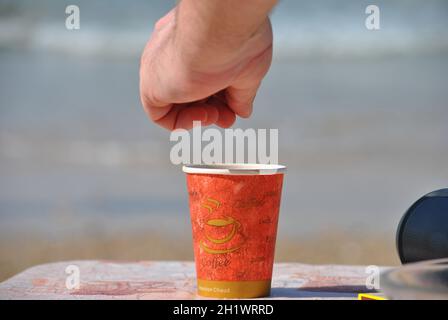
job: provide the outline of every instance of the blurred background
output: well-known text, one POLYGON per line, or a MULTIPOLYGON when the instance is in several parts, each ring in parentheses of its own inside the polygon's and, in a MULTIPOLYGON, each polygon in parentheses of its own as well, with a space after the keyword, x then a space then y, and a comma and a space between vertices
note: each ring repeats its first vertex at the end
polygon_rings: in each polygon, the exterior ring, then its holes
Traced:
MULTIPOLYGON (((0 0, 0 281, 37 263, 73 259, 111 259, 128 260, 171 259, 192 260, 190 225, 184 174, 169 161, 169 133, 148 121, 140 105, 138 87, 139 56, 156 20, 170 9, 176 2, 164 0, 78 0, 64 1, 0 0), (81 31, 68 31, 65 27, 65 7, 71 4, 79 5, 81 12, 81 31)), ((308 263, 376 264, 398 265, 394 241, 396 226, 405 211, 419 196, 448 185, 448 2, 441 0, 350 1, 282 0, 272 15, 275 38, 275 55, 273 65, 258 94, 253 118, 236 122, 236 127, 279 128, 279 160, 289 168, 284 189, 276 253, 277 261, 295 261, 308 263), (368 31, 365 26, 365 7, 373 3, 381 8, 381 31, 368 31)))

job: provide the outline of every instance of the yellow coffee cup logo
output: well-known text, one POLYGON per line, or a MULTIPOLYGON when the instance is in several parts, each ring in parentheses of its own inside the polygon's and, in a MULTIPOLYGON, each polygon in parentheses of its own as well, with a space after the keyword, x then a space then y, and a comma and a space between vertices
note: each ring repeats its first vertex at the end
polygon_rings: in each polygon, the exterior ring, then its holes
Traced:
MULTIPOLYGON (((215 228, 221 228, 226 227, 232 225, 230 232, 222 238, 214 238, 205 233, 205 237, 212 243, 219 245, 225 244, 231 241, 241 226, 240 222, 231 217, 227 216, 226 217, 217 219, 211 219, 206 221, 206 225, 215 228)), ((213 249, 206 245, 204 241, 201 241, 200 244, 201 248, 208 253, 213 254, 222 254, 234 252, 240 248, 240 246, 222 249, 213 249)), ((219 208, 220 202, 217 200, 211 198, 207 198, 206 202, 202 204, 202 207, 208 209, 210 213, 219 208)))

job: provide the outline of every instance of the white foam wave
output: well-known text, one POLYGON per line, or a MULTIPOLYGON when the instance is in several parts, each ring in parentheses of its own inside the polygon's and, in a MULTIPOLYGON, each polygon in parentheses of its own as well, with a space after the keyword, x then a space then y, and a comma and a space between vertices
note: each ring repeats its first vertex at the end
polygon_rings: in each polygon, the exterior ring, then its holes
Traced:
MULTIPOLYGON (((275 32, 275 57, 279 59, 286 58, 290 59, 314 57, 326 57, 330 58, 349 57, 375 57, 387 55, 399 55, 448 54, 448 35, 440 30, 431 32, 426 31, 416 32, 404 29, 393 29, 376 32, 369 32, 365 30, 349 29, 345 31, 326 29, 311 32, 301 29, 300 25, 294 26, 280 25, 275 32)), ((99 26, 93 26, 82 28, 78 31, 69 31, 57 24, 51 23, 45 23, 33 24, 20 18, 0 20, 0 48, 20 49, 59 53, 67 55, 93 57, 91 56, 106 57, 135 58, 139 56, 152 30, 117 28, 106 28, 99 26)))

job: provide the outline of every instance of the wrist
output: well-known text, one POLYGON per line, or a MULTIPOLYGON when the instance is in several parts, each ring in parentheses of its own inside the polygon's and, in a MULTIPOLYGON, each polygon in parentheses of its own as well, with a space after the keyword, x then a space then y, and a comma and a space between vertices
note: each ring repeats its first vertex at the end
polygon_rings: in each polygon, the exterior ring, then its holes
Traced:
POLYGON ((252 58, 272 45, 272 32, 270 22, 268 16, 263 22, 255 31, 246 32, 234 31, 223 31, 217 26, 193 19, 183 19, 180 10, 192 10, 189 8, 178 8, 178 12, 176 18, 172 44, 178 56, 178 60, 186 66, 198 70, 206 70, 210 72, 216 71, 219 72, 232 67, 232 64, 252 58))
MULTIPOLYGON (((252 36, 265 19, 266 16, 261 17, 254 12, 253 4, 249 4, 252 0, 244 0, 249 3, 245 5, 238 0, 181 0, 177 7, 176 18, 177 31, 185 33, 192 44, 197 46, 204 50, 210 48, 214 49, 229 50, 238 48, 252 36), (248 17, 249 12, 255 13, 248 17), (251 17, 257 17, 252 20, 251 17)), ((257 1, 267 1, 265 0, 254 0, 257 1)))

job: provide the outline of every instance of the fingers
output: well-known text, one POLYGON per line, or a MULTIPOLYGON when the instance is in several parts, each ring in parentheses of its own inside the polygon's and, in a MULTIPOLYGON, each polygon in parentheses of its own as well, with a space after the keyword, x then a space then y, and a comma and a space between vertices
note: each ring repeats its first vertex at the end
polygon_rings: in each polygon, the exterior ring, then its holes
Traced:
POLYGON ((173 129, 181 129, 179 128, 190 130, 193 126, 193 121, 201 121, 201 126, 209 126, 214 124, 218 122, 219 118, 219 111, 217 106, 208 103, 202 102, 196 102, 184 106, 177 116, 176 122, 173 129))
POLYGON ((192 128, 195 121, 200 121, 202 126, 207 126, 213 124, 217 122, 219 116, 217 108, 211 106, 188 104, 178 105, 173 106, 169 112, 163 117, 157 120, 154 120, 154 122, 163 127, 171 131, 177 129, 184 129, 189 130, 192 128))
POLYGON ((166 104, 144 94, 140 95, 144 109, 152 121, 169 130, 181 129, 192 129, 194 121, 201 121, 201 125, 208 126, 215 124, 223 128, 229 128, 235 121, 236 115, 226 104, 224 91, 212 96, 212 97, 191 103, 179 104, 166 104))
POLYGON ((202 123, 207 123, 208 119, 208 114, 207 109, 201 106, 197 106, 191 105, 192 106, 187 106, 180 110, 177 115, 176 120, 174 124, 173 129, 184 129, 189 130, 193 127, 194 121, 200 121, 202 125, 202 123))
POLYGON ((222 93, 220 93, 208 99, 208 103, 216 108, 219 116, 215 124, 223 128, 228 128, 233 125, 236 119, 236 117, 235 112, 231 110, 225 101, 222 97, 222 93))
POLYGON ((207 102, 198 102, 187 104, 180 104, 174 105, 166 112, 166 108, 150 108, 150 112, 154 115, 162 110, 167 114, 159 118, 152 118, 155 123, 169 130, 182 129, 190 130, 193 126, 194 121, 200 121, 202 126, 209 126, 215 124, 223 128, 228 128, 235 122, 236 116, 234 112, 224 103, 218 99, 214 98, 210 98, 207 102))
POLYGON ((207 112, 207 120, 201 125, 205 126, 209 126, 214 124, 218 121, 219 117, 219 112, 217 107, 212 105, 206 105, 205 109, 207 112))
MULTIPOLYGON (((177 106, 171 107, 169 109, 167 113, 162 117, 156 119, 152 118, 153 121, 164 128, 170 130, 174 130, 178 115, 182 108, 182 106, 178 105, 177 106)), ((154 112, 158 112, 155 110, 159 110, 159 108, 153 108, 154 112)))
POLYGON ((154 120, 154 122, 166 129, 171 131, 177 129, 184 129, 188 130, 192 128, 194 121, 199 121, 202 123, 206 123, 208 118, 207 111, 204 107, 198 106, 176 105, 171 108, 171 109, 165 116, 157 120, 154 120))

